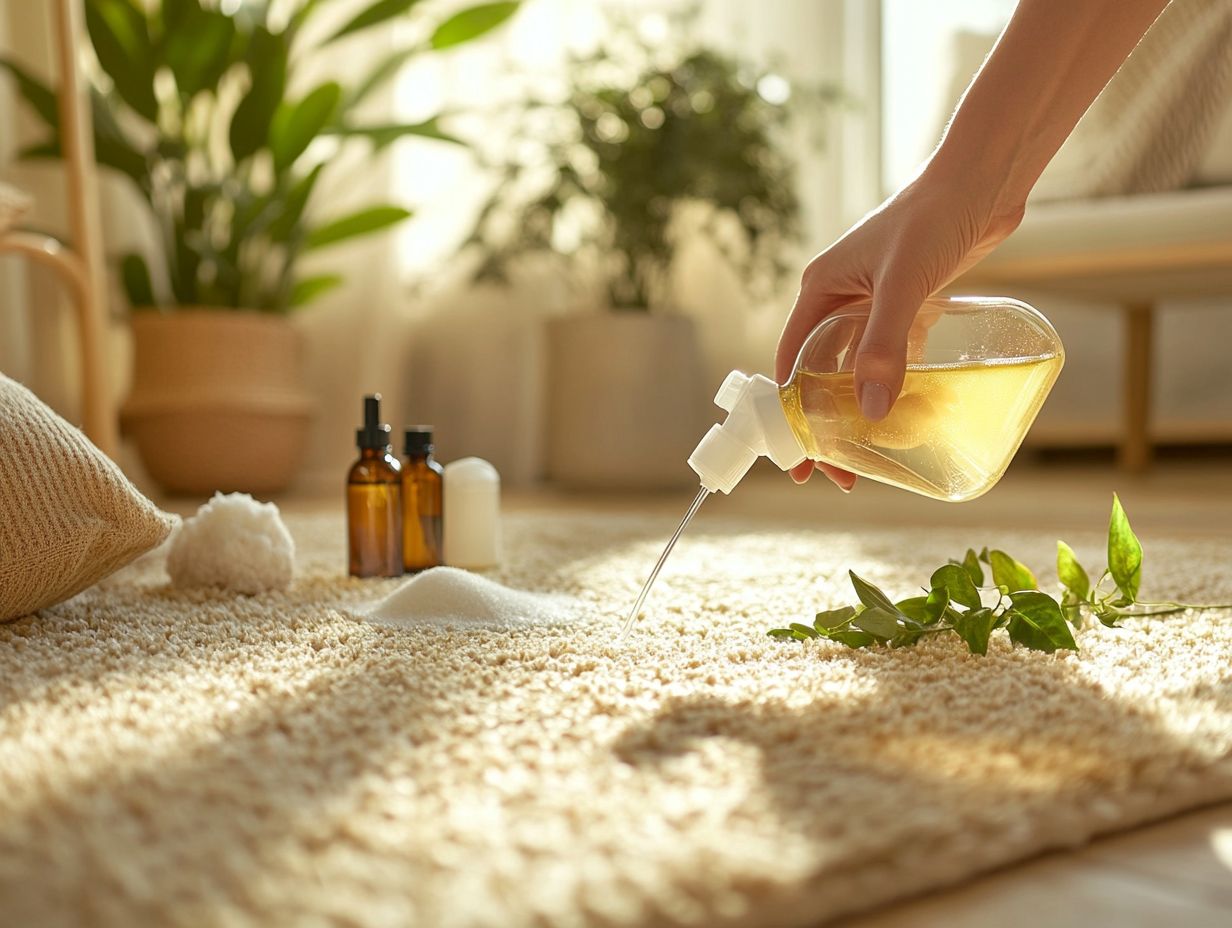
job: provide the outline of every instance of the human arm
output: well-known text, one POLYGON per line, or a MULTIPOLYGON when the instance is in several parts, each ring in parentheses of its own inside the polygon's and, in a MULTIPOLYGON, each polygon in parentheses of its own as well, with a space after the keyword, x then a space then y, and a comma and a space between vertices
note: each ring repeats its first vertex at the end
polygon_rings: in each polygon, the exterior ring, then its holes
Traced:
MULTIPOLYGON (((871 315, 856 356, 854 379, 863 415, 872 421, 885 417, 903 387, 908 330, 921 304, 984 257, 1020 224, 1031 188, 1088 107, 1166 5, 1168 0, 1020 0, 1010 21, 962 99, 938 146, 910 182, 808 263, 794 307, 781 335, 776 358, 776 375, 781 383, 789 376, 802 341, 824 316, 855 301, 871 301, 871 315)), ((849 490, 855 476, 830 466, 816 465, 840 486, 849 490)), ((798 483, 806 480, 814 466, 808 461, 791 471, 798 483)))

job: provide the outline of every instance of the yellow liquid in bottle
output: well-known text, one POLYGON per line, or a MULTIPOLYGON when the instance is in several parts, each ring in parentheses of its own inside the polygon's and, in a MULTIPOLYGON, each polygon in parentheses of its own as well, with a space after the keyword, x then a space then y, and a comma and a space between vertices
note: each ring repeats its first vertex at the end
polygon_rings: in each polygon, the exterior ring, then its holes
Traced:
POLYGON ((790 424, 809 457, 873 479, 942 500, 963 501, 977 497, 992 487, 1003 474, 1063 364, 1063 355, 1056 355, 908 368, 901 394, 888 417, 876 423, 863 419, 855 396, 852 372, 822 374, 799 371, 779 393, 790 424))

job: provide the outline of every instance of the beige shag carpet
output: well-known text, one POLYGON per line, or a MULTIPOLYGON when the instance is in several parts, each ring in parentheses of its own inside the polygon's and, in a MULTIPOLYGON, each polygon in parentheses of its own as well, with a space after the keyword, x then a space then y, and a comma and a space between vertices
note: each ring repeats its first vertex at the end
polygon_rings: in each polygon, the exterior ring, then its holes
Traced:
MULTIPOLYGON (((379 628, 359 621, 353 608, 392 586, 343 578, 341 519, 314 515, 288 520, 300 548, 300 574, 289 594, 231 598, 169 589, 158 552, 70 602, 0 628, 0 919, 10 925, 201 926, 806 926, 1013 862, 1232 793, 1232 618, 1214 615, 1137 620, 1124 630, 1089 629, 1078 636, 1083 653, 1049 656, 997 647, 980 659, 945 641, 893 652, 771 641, 764 630, 847 600, 849 566, 905 596, 938 563, 974 540, 968 534, 883 532, 860 535, 775 529, 772 525, 699 519, 663 575, 632 643, 617 648, 613 632, 672 526, 668 520, 570 512, 509 518, 507 566, 491 575, 508 585, 578 595, 587 613, 575 627, 477 631, 379 628)), ((1146 538, 1146 595, 1232 601, 1232 545, 1193 547, 1146 538)), ((986 540, 1037 566, 1052 561, 1054 538, 990 533, 986 540)), ((1071 538, 1082 556, 1103 565, 1096 536, 1071 538)))

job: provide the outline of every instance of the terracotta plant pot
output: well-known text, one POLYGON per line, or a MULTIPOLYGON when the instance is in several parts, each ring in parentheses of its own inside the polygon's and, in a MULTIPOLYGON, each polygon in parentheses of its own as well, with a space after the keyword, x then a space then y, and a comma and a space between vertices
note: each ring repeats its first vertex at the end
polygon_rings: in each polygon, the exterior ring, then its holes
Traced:
POLYGON ((301 383, 301 337, 286 319, 255 312, 194 308, 162 313, 152 309, 133 313, 134 371, 132 390, 122 411, 122 426, 134 439, 143 462, 151 477, 169 493, 208 494, 215 491, 269 494, 285 488, 299 467, 311 419, 312 401, 301 383))
POLYGON ((549 479, 562 485, 583 488, 662 488, 694 485, 698 482, 686 461, 705 429, 706 388, 699 345, 693 321, 683 316, 632 311, 611 311, 557 318, 548 321, 547 442, 545 466, 549 479))

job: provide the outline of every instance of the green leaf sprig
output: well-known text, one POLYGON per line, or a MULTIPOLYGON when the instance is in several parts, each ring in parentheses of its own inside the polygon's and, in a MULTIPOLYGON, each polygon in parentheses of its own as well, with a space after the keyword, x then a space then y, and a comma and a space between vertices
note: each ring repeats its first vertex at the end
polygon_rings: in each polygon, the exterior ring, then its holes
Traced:
POLYGON ((1108 530, 1107 567, 1094 584, 1069 545, 1058 540, 1057 573, 1064 590, 1060 600, 1040 590, 1038 581, 1029 568, 1003 551, 985 548, 978 554, 971 548, 960 561, 952 559, 933 573, 924 594, 894 602, 879 587, 848 571, 859 603, 818 613, 812 625, 797 623, 768 631, 771 637, 790 640, 829 639, 854 648, 877 646, 903 647, 913 645, 926 635, 954 634, 965 642, 971 653, 985 655, 993 633, 1004 628, 1011 642, 1037 651, 1079 650, 1069 626, 1080 627, 1085 613, 1093 614, 1106 627, 1117 627, 1121 618, 1174 613, 1186 609, 1225 609, 1232 605, 1196 605, 1171 602, 1145 602, 1138 599, 1144 552, 1115 493, 1108 530), (1103 586, 1110 578, 1115 587, 1104 593, 1103 586), (992 584, 985 586, 985 566, 992 584))

